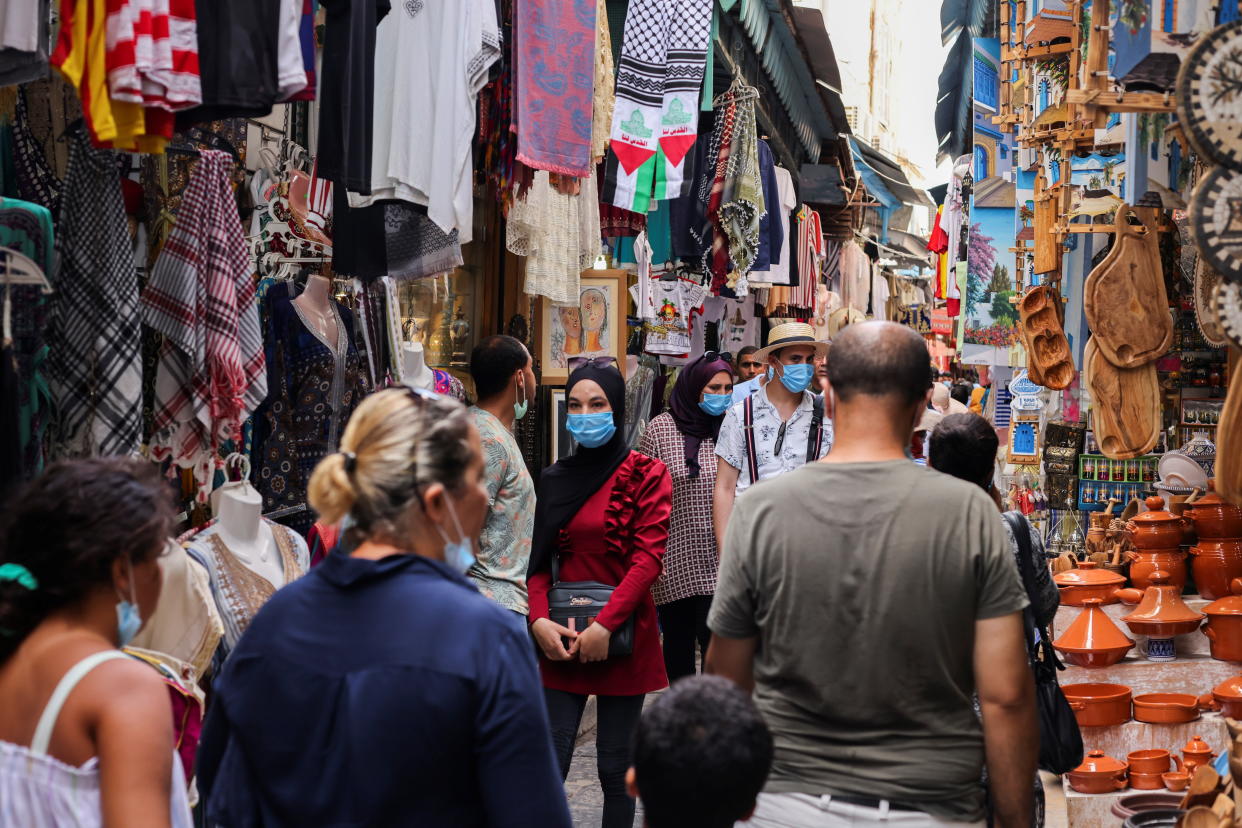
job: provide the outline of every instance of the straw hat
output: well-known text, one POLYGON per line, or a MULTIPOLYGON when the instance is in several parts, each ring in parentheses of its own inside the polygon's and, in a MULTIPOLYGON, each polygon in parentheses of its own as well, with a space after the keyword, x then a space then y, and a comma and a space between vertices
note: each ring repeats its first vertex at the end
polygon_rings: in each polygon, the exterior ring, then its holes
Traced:
POLYGON ((826 357, 828 352, 828 343, 816 339, 814 329, 810 324, 792 322, 782 324, 775 327, 769 332, 767 345, 756 352, 753 356, 759 362, 766 362, 771 354, 783 348, 793 346, 807 346, 815 348, 815 356, 826 357))

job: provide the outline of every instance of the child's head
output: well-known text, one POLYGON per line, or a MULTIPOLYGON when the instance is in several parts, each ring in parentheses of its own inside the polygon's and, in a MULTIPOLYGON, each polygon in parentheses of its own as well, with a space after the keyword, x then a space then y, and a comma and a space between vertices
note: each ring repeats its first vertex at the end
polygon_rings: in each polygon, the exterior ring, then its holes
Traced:
POLYGON ((643 712, 636 734, 633 765, 626 777, 631 794, 641 798, 648 828, 730 828, 735 822, 749 817, 768 775, 773 755, 772 737, 750 698, 729 680, 714 676, 696 676, 677 681, 643 712))

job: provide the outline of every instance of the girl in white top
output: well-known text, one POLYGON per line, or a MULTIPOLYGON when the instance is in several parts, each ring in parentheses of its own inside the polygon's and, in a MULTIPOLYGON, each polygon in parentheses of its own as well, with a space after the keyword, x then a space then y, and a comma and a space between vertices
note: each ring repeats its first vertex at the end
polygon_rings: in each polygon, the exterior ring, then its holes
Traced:
POLYGON ((191 825, 182 770, 173 752, 173 730, 167 690, 156 672, 119 652, 155 609, 160 589, 159 557, 171 524, 171 509, 163 482, 152 464, 118 458, 102 458, 53 465, 8 504, 0 529, 0 826, 39 828, 46 826, 125 826, 129 828, 187 828, 191 825))

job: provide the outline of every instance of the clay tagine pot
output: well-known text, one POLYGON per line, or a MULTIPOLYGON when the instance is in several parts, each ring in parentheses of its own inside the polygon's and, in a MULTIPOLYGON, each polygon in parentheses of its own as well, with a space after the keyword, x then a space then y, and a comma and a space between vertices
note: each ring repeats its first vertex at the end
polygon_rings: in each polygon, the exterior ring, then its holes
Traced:
POLYGON ((1061 572, 1053 576, 1054 581, 1060 589, 1061 604, 1073 606, 1084 606, 1083 602, 1089 598, 1099 598, 1103 604, 1116 603, 1119 599, 1116 594, 1117 589, 1123 586, 1126 581, 1124 577, 1105 569, 1100 569, 1095 562, 1085 561, 1078 564, 1076 568, 1061 572))
POLYGON ((1091 794, 1109 793, 1125 789, 1127 785, 1126 776, 1128 768, 1126 763, 1107 756, 1100 750, 1091 750, 1087 755, 1081 765, 1067 774, 1068 784, 1077 792, 1091 794))
POLYGON ((1202 765, 1210 764, 1215 757, 1209 746, 1199 735, 1195 735, 1182 749, 1185 771, 1193 776, 1195 768, 1202 765))
POLYGON ((1236 578, 1242 577, 1242 539, 1207 538, 1199 541, 1197 545, 1190 547, 1191 565, 1195 582, 1201 596, 1211 600, 1225 597, 1231 594, 1231 582, 1236 578))
POLYGON ((1216 494, 1214 480, 1208 480, 1208 493, 1195 502, 1185 506, 1185 516, 1192 521, 1199 539, 1242 539, 1242 508, 1226 501, 1216 494))
POLYGON ((1126 524, 1126 529, 1136 550, 1164 550, 1177 549, 1181 541, 1183 533, 1183 518, 1164 509, 1164 499, 1158 496, 1152 496, 1145 499, 1147 511, 1138 514, 1126 524))
POLYGON ((1084 600, 1084 609, 1060 637, 1053 642, 1053 646, 1067 662, 1082 667, 1093 668, 1110 666, 1121 660, 1134 645, 1134 641, 1128 638, 1101 609, 1101 601, 1098 597, 1084 600))
POLYGON ((1211 693, 1211 697, 1219 706, 1221 713, 1226 717, 1242 721, 1242 674, 1228 679, 1216 686, 1211 693))
POLYGON ((1212 657, 1219 660, 1242 662, 1242 578, 1235 578, 1231 583, 1233 594, 1219 599, 1203 608, 1208 620, 1202 627, 1202 632, 1209 638, 1212 657))
MULTIPOLYGON (((1188 607, 1181 598, 1181 587, 1170 583, 1168 572, 1156 571, 1150 576, 1151 584, 1141 595, 1137 609, 1122 619, 1133 633, 1159 639, 1167 639, 1194 631, 1205 615, 1188 607)), ((1119 590, 1119 597, 1128 604, 1136 603, 1138 589, 1119 590)))

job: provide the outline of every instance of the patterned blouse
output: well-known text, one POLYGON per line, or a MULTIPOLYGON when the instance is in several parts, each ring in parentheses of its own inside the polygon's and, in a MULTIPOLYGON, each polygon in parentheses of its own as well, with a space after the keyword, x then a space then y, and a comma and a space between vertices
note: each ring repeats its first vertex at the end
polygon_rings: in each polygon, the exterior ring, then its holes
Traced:
POLYGON ((669 534, 662 575, 652 589, 656 604, 661 605, 689 597, 714 595, 717 576, 717 552, 712 520, 714 487, 717 469, 717 460, 714 441, 709 438, 701 441, 698 458, 701 470, 698 477, 690 477, 684 454, 684 440, 671 414, 664 412, 650 421, 638 447, 640 452, 664 462, 672 479, 673 490, 669 534))

